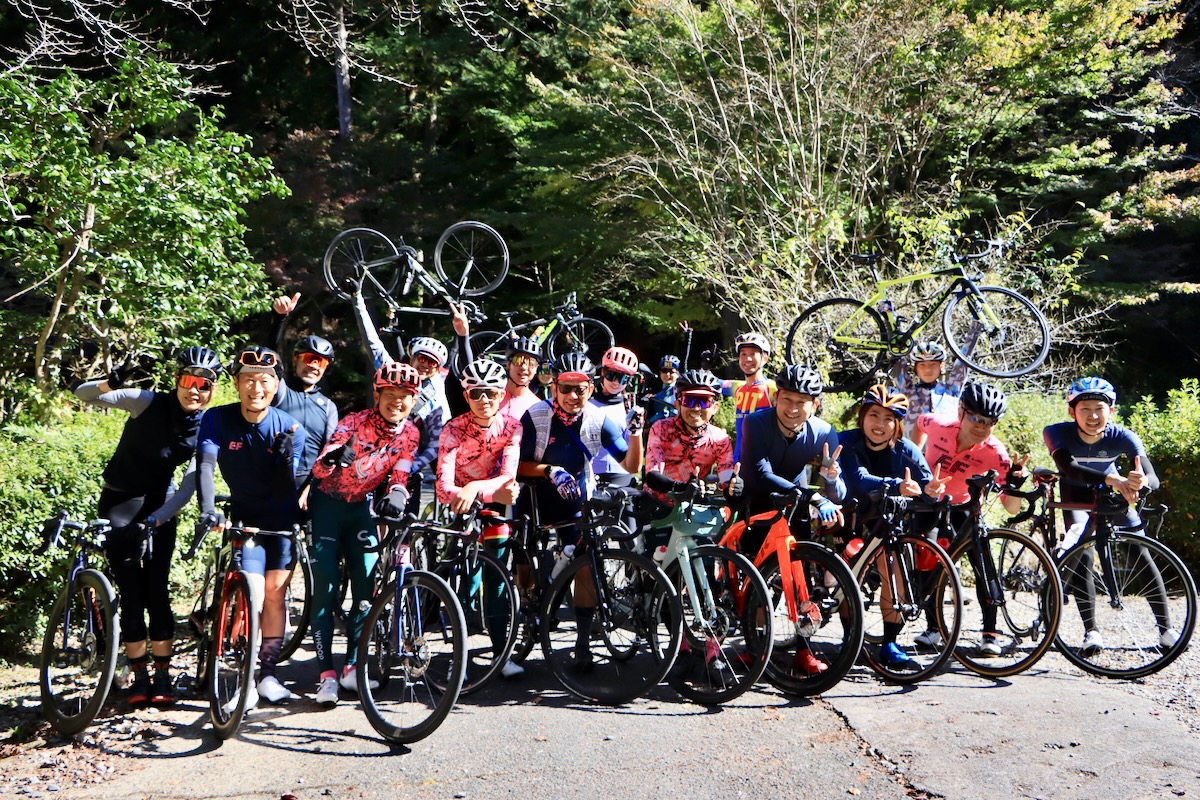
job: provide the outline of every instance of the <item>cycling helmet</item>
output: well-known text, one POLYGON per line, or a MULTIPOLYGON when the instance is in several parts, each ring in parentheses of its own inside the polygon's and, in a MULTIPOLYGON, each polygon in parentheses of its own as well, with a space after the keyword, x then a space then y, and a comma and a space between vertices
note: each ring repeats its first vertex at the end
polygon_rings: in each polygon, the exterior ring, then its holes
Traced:
POLYGON ((861 400, 862 409, 872 405, 879 405, 894 413, 900 419, 905 418, 909 405, 909 400, 907 396, 894 387, 883 384, 876 384, 871 386, 861 400))
POLYGON ((236 379, 242 372, 265 374, 272 374, 278 379, 282 379, 283 375, 282 359, 274 350, 259 346, 253 346, 241 349, 236 356, 229 370, 236 379))
POLYGON ((407 389, 415 393, 419 391, 421 387, 422 379, 414 366, 400 362, 391 362, 384 365, 377 370, 374 376, 373 383, 376 391, 389 387, 407 389))
POLYGON ((179 372, 187 371, 193 374, 201 375, 215 381, 218 377, 222 366, 220 358, 213 350, 202 346, 191 346, 178 353, 176 359, 179 372))
POLYGON ((490 359, 484 358, 473 361, 461 372, 461 383, 465 389, 486 388, 505 390, 507 379, 507 372, 500 364, 490 359))
POLYGON ((739 352, 743 346, 754 346, 761 350, 764 354, 769 356, 771 352, 770 343, 766 337, 758 333, 750 332, 737 335, 735 339, 735 352, 739 352))
POLYGON ((996 418, 1002 417, 1008 408, 1005 394, 997 388, 985 383, 972 381, 965 384, 962 390, 959 400, 960 406, 970 412, 996 418))
POLYGON ((625 348, 619 347, 611 347, 604 354, 602 360, 602 368, 609 369, 628 375, 637 374, 639 367, 639 360, 633 352, 625 348))
POLYGON ((777 374, 775 381, 778 389, 796 392, 809 395, 815 398, 820 396, 823 390, 823 382, 817 371, 807 366, 793 364, 787 366, 777 374))
POLYGON ((414 358, 418 355, 425 355, 432 359, 439 367, 446 363, 448 355, 446 346, 439 341, 430 337, 416 337, 409 344, 409 355, 414 358))
POLYGON ((659 366, 659 371, 670 370, 678 370, 681 365, 680 359, 673 355, 662 356, 659 366))
POLYGON ((683 371, 675 384, 677 393, 682 394, 692 392, 708 392, 715 396, 720 396, 723 387, 722 380, 707 370, 693 370, 683 371))
POLYGON ((542 349, 540 344, 535 340, 529 337, 519 337, 509 341, 507 346, 505 355, 506 359, 510 359, 519 354, 523 354, 531 356, 540 361, 542 357, 542 349))
POLYGON ((1070 386, 1067 393, 1068 404, 1073 407, 1076 402, 1084 400, 1102 400, 1111 405, 1115 405, 1117 397, 1115 387, 1107 380, 1097 377, 1083 377, 1074 381, 1070 386))
POLYGON ((315 354, 332 362, 334 355, 334 351, 331 343, 327 340, 321 337, 313 335, 308 335, 297 342, 293 349, 293 356, 305 354, 315 354))
POLYGON ((578 352, 570 352, 562 355, 554 362, 552 370, 556 378, 561 375, 570 373, 582 375, 589 379, 593 378, 594 366, 586 354, 578 352))
POLYGON ((946 361, 946 353, 943 347, 938 343, 934 341, 924 341, 916 344, 911 353, 912 361, 916 363, 934 361, 946 361))

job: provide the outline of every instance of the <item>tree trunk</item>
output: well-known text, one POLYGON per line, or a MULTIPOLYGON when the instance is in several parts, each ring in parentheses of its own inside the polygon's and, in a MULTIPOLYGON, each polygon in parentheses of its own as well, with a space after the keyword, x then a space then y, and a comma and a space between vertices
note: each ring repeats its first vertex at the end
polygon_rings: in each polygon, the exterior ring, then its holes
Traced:
POLYGON ((337 61, 335 67, 335 74, 337 86, 338 123, 340 137, 345 140, 351 139, 351 112, 350 71, 347 47, 347 34, 344 22, 344 3, 338 3, 337 12, 337 61))
POLYGON ((86 259, 95 220, 95 205, 89 202, 85 208, 83 224, 78 236, 74 242, 67 242, 62 246, 60 273, 47 319, 41 331, 35 350, 34 378, 39 392, 44 398, 50 393, 53 376, 51 366, 59 360, 62 347, 60 343, 52 343, 52 338, 60 320, 72 314, 83 284, 84 273, 82 267, 86 259))

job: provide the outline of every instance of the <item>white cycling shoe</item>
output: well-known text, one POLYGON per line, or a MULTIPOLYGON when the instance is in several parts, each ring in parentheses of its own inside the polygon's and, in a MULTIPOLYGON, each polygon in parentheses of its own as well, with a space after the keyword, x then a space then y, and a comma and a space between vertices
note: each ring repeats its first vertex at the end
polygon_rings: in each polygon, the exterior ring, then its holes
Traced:
POLYGON ((275 704, 295 699, 297 696, 279 682, 277 678, 273 675, 269 675, 262 678, 257 685, 258 693, 270 703, 275 704))

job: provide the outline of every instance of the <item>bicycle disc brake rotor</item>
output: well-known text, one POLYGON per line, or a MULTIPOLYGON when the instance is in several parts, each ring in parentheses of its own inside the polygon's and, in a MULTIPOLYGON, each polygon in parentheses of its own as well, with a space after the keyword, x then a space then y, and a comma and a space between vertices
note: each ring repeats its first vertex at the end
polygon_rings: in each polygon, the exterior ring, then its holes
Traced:
POLYGON ((424 637, 418 637, 411 642, 411 650, 402 658, 402 665, 410 679, 423 677, 430 664, 430 649, 424 637))

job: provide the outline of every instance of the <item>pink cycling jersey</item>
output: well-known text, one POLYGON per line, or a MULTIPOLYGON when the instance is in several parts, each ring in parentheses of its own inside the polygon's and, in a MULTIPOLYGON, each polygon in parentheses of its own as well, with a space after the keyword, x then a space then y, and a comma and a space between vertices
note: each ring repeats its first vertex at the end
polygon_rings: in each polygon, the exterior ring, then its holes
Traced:
POLYGON ((969 501, 969 495, 966 479, 994 469, 1003 481, 1011 466, 1011 459, 1004 444, 993 435, 976 445, 963 451, 957 450, 957 439, 962 423, 957 419, 939 417, 932 414, 922 414, 917 421, 917 430, 926 434, 925 455, 931 470, 936 472, 940 466, 940 476, 949 479, 946 485, 946 493, 956 505, 969 501))
MULTIPOLYGON (((728 482, 734 466, 732 442, 725 431, 714 425, 709 424, 701 434, 692 434, 685 429, 680 418, 676 416, 660 420, 650 427, 647 443, 645 463, 648 470, 661 472, 674 481, 686 481, 697 474, 697 468, 702 479, 716 470, 722 483, 728 482)), ((664 501, 668 499, 660 493, 648 490, 656 497, 664 501)))
POLYGON ((386 491, 399 487, 406 487, 421 435, 415 425, 407 419, 395 426, 388 422, 373 408, 347 415, 343 418, 319 455, 312 472, 314 478, 319 479, 321 492, 348 502, 360 502, 386 479, 386 491), (348 468, 337 468, 321 462, 321 458, 332 449, 347 442, 352 435, 356 437, 354 446, 355 458, 348 468))
POLYGON ((500 413, 505 414, 519 421, 528 409, 542 400, 535 392, 529 391, 517 396, 511 395, 506 391, 500 406, 500 413))
POLYGON ((439 502, 449 504, 466 484, 475 481, 485 481, 478 495, 479 500, 486 503, 492 502, 494 492, 516 478, 522 427, 518 420, 506 414, 497 414, 488 427, 481 427, 473 421, 470 414, 463 414, 451 420, 443 427, 440 439, 437 469, 436 489, 439 502))

